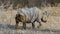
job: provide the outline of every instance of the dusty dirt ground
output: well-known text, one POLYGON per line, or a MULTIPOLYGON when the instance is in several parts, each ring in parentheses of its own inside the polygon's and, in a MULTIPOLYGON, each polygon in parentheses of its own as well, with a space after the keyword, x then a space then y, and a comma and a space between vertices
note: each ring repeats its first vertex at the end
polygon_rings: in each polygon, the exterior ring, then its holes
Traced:
MULTIPOLYGON (((19 29, 18 30, 15 30, 15 19, 14 19, 17 12, 17 10, 11 10, 10 8, 9 10, 6 11, 6 10, 3 10, 2 9, 0 10, 0 34, 60 34, 60 27, 59 26, 60 26, 60 12, 59 11, 60 11, 60 7, 47 7, 47 8, 44 8, 44 10, 47 10, 49 12, 49 16, 46 23, 45 23, 42 22, 42 26, 40 26, 40 28, 37 28, 38 25, 40 25, 37 22, 35 22, 35 29, 32 29, 32 27, 31 24, 27 24, 26 26, 27 26, 27 29, 25 30, 22 29, 22 23, 19 23, 19 29)), ((43 9, 43 8, 42 9, 43 9)))

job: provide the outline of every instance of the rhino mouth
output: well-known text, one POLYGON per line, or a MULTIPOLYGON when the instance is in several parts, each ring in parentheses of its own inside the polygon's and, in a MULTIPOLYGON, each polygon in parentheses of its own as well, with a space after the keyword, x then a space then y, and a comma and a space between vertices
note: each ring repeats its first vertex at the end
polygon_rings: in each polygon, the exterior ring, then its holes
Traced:
POLYGON ((44 20, 42 16, 41 21, 45 23, 47 22, 47 20, 44 20))

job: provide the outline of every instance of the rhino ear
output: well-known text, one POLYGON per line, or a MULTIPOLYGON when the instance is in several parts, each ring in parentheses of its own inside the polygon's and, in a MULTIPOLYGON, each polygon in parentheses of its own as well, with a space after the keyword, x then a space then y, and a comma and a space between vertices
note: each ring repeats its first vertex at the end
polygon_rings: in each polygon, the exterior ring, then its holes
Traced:
POLYGON ((47 11, 43 12, 43 15, 46 15, 48 17, 49 16, 49 12, 47 11))
POLYGON ((47 15, 47 11, 44 11, 43 14, 46 15, 47 15))

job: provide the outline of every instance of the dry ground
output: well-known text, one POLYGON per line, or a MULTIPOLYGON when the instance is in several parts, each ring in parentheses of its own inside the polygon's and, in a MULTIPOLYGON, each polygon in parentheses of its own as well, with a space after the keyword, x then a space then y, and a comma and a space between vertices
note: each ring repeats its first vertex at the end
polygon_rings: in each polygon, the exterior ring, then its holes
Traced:
POLYGON ((17 32, 15 29, 15 20, 14 19, 17 12, 17 10, 8 9, 7 11, 2 9, 0 11, 0 34, 60 34, 60 26, 59 28, 60 24, 60 7, 44 7, 46 8, 41 8, 42 10, 47 11, 48 11, 49 15, 48 19, 46 20, 48 20, 47 23, 43 23, 42 21, 42 26, 39 28, 36 27, 40 24, 38 24, 36 21, 35 24, 36 26, 35 25, 36 28, 35 29, 31 29, 31 24, 27 24, 26 27, 27 25, 27 29, 25 30, 22 29, 22 23, 19 24, 19 28, 17 32))

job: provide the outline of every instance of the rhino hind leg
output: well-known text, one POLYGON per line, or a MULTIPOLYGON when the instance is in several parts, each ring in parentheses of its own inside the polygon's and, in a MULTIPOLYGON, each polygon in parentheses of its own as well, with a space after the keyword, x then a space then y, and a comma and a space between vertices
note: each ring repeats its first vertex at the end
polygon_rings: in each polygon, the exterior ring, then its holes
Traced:
POLYGON ((17 15, 15 18, 16 24, 15 26, 17 27, 14 28, 18 29, 19 19, 17 15))
POLYGON ((23 29, 26 29, 26 24, 27 23, 23 22, 23 29))
POLYGON ((19 23, 16 19, 16 27, 14 28, 18 29, 18 25, 19 23))

